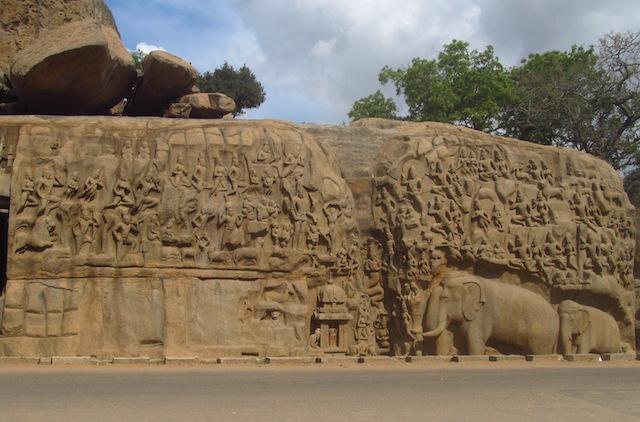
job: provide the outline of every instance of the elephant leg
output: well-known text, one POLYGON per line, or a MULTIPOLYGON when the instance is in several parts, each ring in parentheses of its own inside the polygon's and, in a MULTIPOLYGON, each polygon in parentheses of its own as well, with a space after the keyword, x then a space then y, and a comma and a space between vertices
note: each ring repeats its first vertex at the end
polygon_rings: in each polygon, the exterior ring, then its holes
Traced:
POLYGON ((576 338, 577 349, 577 353, 580 354, 585 354, 590 353, 590 343, 588 337, 581 335, 576 338))
POLYGON ((485 340, 481 334, 476 330, 471 330, 467 333, 467 337, 468 355, 484 355, 485 351, 486 344, 485 340))
POLYGON ((453 333, 450 331, 445 329, 440 336, 438 336, 435 342, 436 350, 436 355, 443 356, 450 355, 453 348, 453 333))

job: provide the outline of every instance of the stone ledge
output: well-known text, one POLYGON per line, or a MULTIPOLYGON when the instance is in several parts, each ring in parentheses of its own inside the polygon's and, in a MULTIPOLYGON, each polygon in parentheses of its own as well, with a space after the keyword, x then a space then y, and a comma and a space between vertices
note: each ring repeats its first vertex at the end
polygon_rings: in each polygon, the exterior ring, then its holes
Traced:
POLYGON ((408 363, 414 362, 418 363, 427 362, 451 362, 454 357, 447 355, 424 355, 422 356, 397 356, 396 359, 403 360, 408 363))
POLYGON ((454 355, 452 358, 452 362, 484 362, 489 361, 489 356, 487 355, 454 355))
POLYGON ((534 361, 561 361, 563 360, 563 356, 558 354, 547 354, 539 355, 527 354, 529 355, 525 355, 525 360, 529 362, 534 361))
POLYGON ((146 357, 114 357, 113 360, 113 364, 149 364, 150 362, 150 358, 146 357))
POLYGON ((602 360, 600 355, 598 354, 587 353, 585 354, 568 354, 564 356, 564 360, 568 361, 569 362, 593 362, 600 361, 602 360))
POLYGON ((217 363, 222 364, 257 364, 264 363, 264 359, 257 357, 225 357, 216 359, 217 363))
POLYGON ((166 357, 162 360, 163 362, 162 363, 170 365, 195 365, 199 363, 199 361, 198 357, 166 357))
POLYGON ((489 357, 489 361, 493 362, 506 361, 524 361, 526 356, 522 355, 490 355, 489 357))
POLYGON ((277 364, 308 364, 315 363, 317 357, 266 357, 264 359, 264 363, 277 364))
POLYGON ((626 353, 604 353, 601 355, 602 361, 631 361, 637 358, 634 355, 626 353))
POLYGON ((51 359, 51 364, 58 365, 86 364, 91 363, 92 359, 90 356, 52 356, 51 359))
POLYGON ((35 357, 10 357, 0 356, 0 365, 9 364, 13 365, 14 364, 38 364, 40 359, 41 358, 35 357))

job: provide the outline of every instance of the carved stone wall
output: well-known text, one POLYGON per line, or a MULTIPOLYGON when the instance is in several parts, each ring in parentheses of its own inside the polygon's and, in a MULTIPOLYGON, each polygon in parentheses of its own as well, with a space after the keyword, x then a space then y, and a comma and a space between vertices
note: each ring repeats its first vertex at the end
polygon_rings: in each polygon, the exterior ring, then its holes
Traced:
MULTIPOLYGON (((555 306, 566 299, 600 308, 615 318, 625 342, 634 344, 633 324, 635 311, 633 265, 635 245, 634 210, 622 188, 620 177, 604 162, 576 151, 535 145, 442 124, 418 124, 399 127, 395 136, 381 148, 376 162, 373 195, 374 235, 381 251, 379 256, 387 309, 394 319, 392 337, 398 353, 466 353, 476 341, 472 330, 482 330, 482 345, 502 351, 531 352, 525 343, 517 341, 516 329, 537 315, 510 315, 494 308, 508 309, 510 305, 483 295, 477 301, 473 315, 456 316, 451 308, 447 308, 447 329, 432 339, 443 305, 441 297, 451 306, 463 274, 473 275, 489 292, 494 284, 519 286, 508 303, 533 292, 555 306), (492 312, 493 330, 499 318, 514 331, 507 340, 492 331, 491 324, 474 322, 475 312, 492 312)), ((537 309, 526 301, 520 306, 537 309)))
POLYGON ((576 151, 541 146, 438 123, 361 122, 351 127, 301 126, 275 121, 207 121, 148 118, 48 117, 0 117, 0 136, 7 151, 17 152, 9 167, 12 173, 8 279, 0 321, 0 355, 192 356, 289 355, 332 353, 370 354, 535 353, 624 350, 634 339, 634 215, 617 173, 604 162, 576 151))
POLYGON ((181 355, 214 356, 249 354, 289 355, 325 352, 375 353, 370 303, 362 285, 359 233, 353 216, 353 198, 336 165, 309 135, 292 125, 276 122, 179 122, 160 119, 104 118, 27 118, 1 119, 0 124, 16 137, 17 153, 13 168, 8 273, 0 352, 9 355, 181 355))

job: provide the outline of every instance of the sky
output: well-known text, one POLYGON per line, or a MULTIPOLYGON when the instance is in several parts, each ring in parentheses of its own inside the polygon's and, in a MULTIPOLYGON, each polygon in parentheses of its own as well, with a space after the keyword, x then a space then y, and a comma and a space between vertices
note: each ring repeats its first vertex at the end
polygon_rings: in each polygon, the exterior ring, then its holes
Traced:
POLYGON ((481 49, 492 44, 502 63, 508 66, 516 65, 530 53, 568 49, 574 44, 595 45, 599 37, 609 32, 640 31, 640 8, 635 0, 229 0, 106 0, 113 13, 126 48, 143 50, 164 49, 189 61, 201 72, 212 70, 226 62, 237 67, 246 64, 264 85, 267 99, 259 108, 250 110, 243 116, 247 118, 274 118, 300 122, 338 124, 349 120, 347 114, 354 101, 380 89, 388 95, 393 95, 393 87, 379 85, 378 74, 383 66, 406 67, 414 57, 433 58, 452 38, 468 41, 473 49, 481 49))

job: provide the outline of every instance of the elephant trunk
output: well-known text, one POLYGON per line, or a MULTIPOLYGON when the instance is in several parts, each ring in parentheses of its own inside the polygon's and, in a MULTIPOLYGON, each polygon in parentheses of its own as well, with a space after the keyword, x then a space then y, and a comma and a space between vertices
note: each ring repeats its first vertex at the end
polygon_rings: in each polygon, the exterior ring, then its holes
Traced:
POLYGON ((422 337, 437 337, 443 332, 447 325, 447 317, 446 308, 442 302, 440 304, 440 311, 439 316, 438 323, 437 327, 432 330, 422 333, 422 337))

